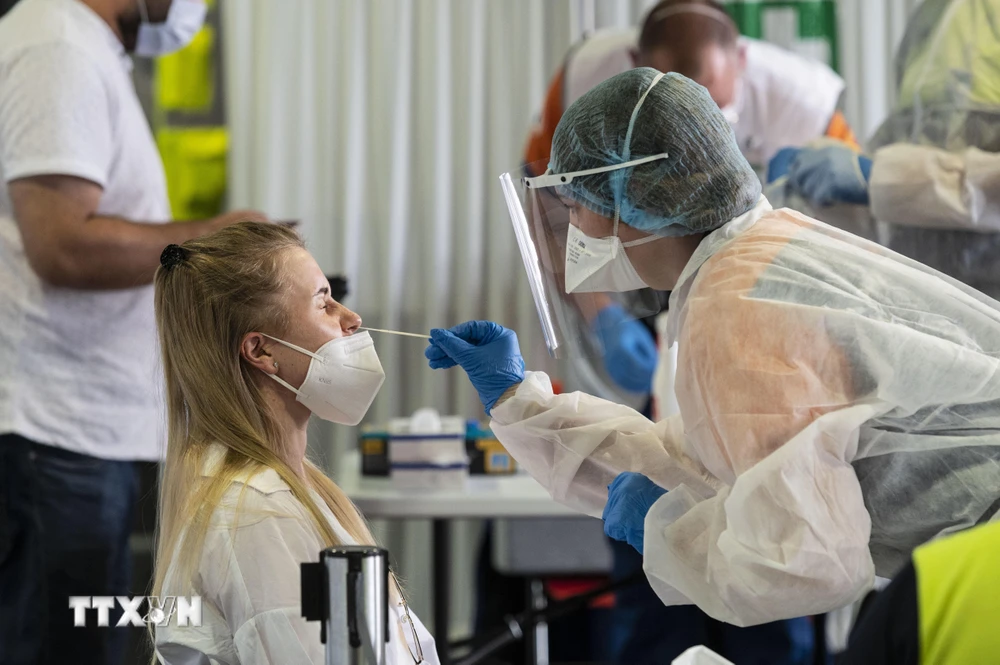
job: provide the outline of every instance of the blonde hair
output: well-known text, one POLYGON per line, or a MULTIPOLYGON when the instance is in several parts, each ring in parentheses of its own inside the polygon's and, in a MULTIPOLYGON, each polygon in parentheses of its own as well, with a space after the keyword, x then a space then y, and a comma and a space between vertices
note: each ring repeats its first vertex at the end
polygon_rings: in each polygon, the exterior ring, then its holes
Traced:
MULTIPOLYGON (((236 478, 268 469, 274 469, 306 510, 327 547, 340 544, 330 523, 323 517, 306 484, 283 459, 282 439, 259 382, 266 377, 241 358, 240 349, 245 334, 258 331, 282 338, 289 323, 280 301, 286 286, 283 261, 290 250, 305 246, 295 231, 279 225, 243 221, 211 235, 166 248, 155 276, 155 310, 164 369, 168 423, 167 451, 160 482, 159 515, 152 595, 161 595, 167 569, 173 567, 180 581, 194 580, 211 517, 236 478), (227 450, 214 475, 202 477, 205 454, 211 444, 221 444, 227 450)), ((360 544, 374 544, 370 530, 351 500, 308 459, 305 463, 306 478, 350 536, 360 544)))

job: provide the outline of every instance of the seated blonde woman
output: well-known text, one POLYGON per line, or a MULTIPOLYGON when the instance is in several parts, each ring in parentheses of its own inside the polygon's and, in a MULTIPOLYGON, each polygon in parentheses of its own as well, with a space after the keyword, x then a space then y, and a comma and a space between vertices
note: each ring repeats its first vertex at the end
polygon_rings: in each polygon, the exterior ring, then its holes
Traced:
MULTIPOLYGON (((375 542, 363 518, 344 493, 306 457, 307 425, 311 415, 342 424, 356 424, 366 412, 385 378, 368 333, 357 333, 362 319, 330 297, 328 281, 296 232, 282 226, 244 222, 210 236, 165 248, 155 280, 156 315, 162 351, 168 413, 168 444, 161 485, 160 514, 153 595, 202 597, 201 627, 169 625, 155 628, 154 640, 158 661, 171 664, 300 664, 325 662, 319 622, 305 622, 300 609, 300 563, 317 560, 321 549, 338 544, 369 544, 375 542)), ((398 585, 391 585, 388 664, 439 663, 432 638, 417 617, 408 612, 398 585)))

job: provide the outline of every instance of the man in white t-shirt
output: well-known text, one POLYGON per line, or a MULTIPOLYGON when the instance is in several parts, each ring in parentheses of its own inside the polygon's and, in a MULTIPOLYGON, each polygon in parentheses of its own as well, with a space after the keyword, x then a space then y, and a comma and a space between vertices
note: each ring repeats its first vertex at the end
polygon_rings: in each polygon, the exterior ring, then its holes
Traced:
POLYGON ((203 235, 243 219, 264 220, 258 212, 237 211, 209 220, 172 224, 162 163, 132 83, 130 53, 151 57, 183 47, 200 29, 207 7, 199 0, 21 0, 0 22, 0 197, 0 655, 1 663, 121 663, 123 640, 129 631, 98 626, 98 610, 87 611, 87 627, 75 627, 68 597, 129 595, 129 536, 138 489, 136 462, 160 460, 163 419, 151 282, 164 246, 203 235))

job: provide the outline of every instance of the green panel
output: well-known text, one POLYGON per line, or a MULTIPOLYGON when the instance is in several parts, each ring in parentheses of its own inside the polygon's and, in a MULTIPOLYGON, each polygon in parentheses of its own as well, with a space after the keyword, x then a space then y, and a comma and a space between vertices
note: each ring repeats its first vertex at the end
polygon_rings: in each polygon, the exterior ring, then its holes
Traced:
POLYGON ((763 29, 760 9, 757 3, 740 2, 738 1, 726 3, 725 8, 736 24, 741 33, 746 36, 756 39, 762 39, 763 29))
POLYGON ((835 70, 839 70, 839 54, 837 34, 836 8, 834 0, 731 0, 724 5, 726 10, 733 19, 742 34, 755 39, 767 39, 765 32, 765 14, 771 10, 794 10, 797 15, 797 37, 805 39, 821 39, 826 41, 829 48, 830 60, 829 65, 835 70))

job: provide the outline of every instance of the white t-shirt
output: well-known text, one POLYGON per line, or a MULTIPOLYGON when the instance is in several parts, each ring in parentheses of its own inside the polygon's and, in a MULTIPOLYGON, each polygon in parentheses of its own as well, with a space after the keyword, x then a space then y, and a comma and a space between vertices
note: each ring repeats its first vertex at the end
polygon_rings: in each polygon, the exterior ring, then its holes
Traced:
MULTIPOLYGON (((296 500, 288 486, 272 468, 251 477, 240 476, 227 490, 207 532, 195 581, 178 579, 175 565, 168 566, 162 595, 188 596, 199 595, 202 599, 202 626, 178 626, 172 620, 156 631, 156 650, 165 665, 223 664, 230 665, 323 665, 325 661, 320 622, 306 622, 301 613, 300 563, 317 561, 325 546, 304 506, 296 500)), ((410 649, 416 653, 411 630, 402 623, 403 611, 390 599, 387 665, 413 665, 410 649)), ((439 665, 434 639, 411 609, 411 615, 426 665, 439 665)), ((356 544, 316 492, 312 492, 314 500, 343 544, 356 544)), ((209 451, 202 475, 212 476, 226 449, 216 443, 209 451)))
MULTIPOLYGON (((0 431, 12 432, 42 443, 106 459, 159 460, 162 436, 161 385, 151 286, 117 290, 89 291, 53 287, 42 282, 27 262, 6 186, 0 188, 0 431)), ((171 219, 163 167, 131 79, 131 61, 109 26, 84 4, 75 0, 21 0, 0 22, 0 173, 4 183, 31 175, 64 174, 88 179, 104 187, 97 213, 145 222, 164 222, 171 219)))
MULTIPOLYGON (((734 105, 738 117, 734 129, 741 151, 754 167, 763 167, 783 147, 804 145, 824 134, 837 108, 837 104, 845 86, 844 81, 826 65, 762 41, 741 37, 740 42, 746 49, 746 68, 740 80, 734 105)), ((568 59, 565 71, 564 108, 568 108, 574 101, 600 83, 615 75, 634 68, 633 54, 638 48, 638 29, 609 29, 596 32, 575 47, 568 59)))

